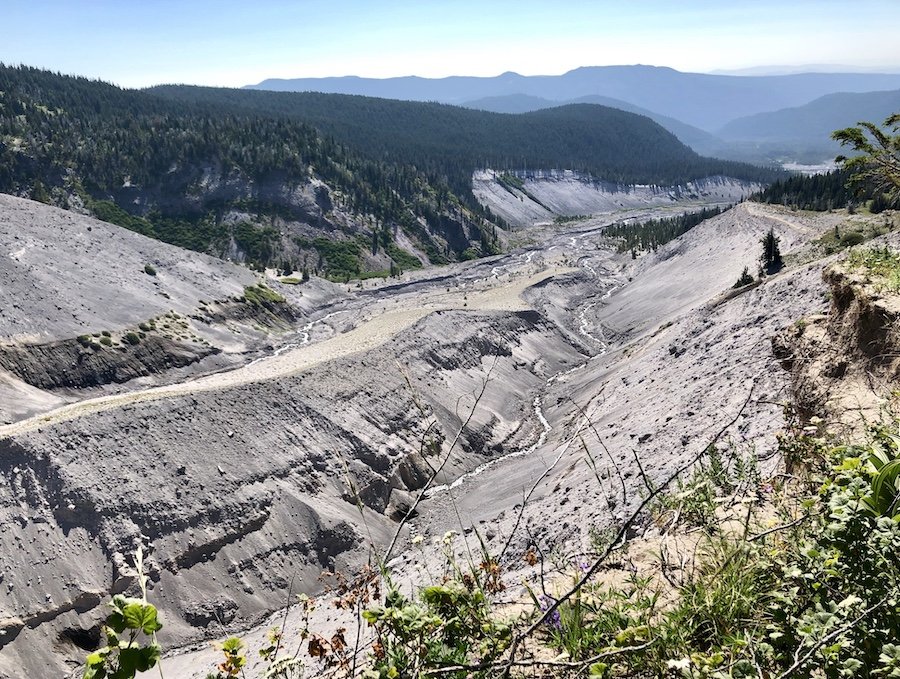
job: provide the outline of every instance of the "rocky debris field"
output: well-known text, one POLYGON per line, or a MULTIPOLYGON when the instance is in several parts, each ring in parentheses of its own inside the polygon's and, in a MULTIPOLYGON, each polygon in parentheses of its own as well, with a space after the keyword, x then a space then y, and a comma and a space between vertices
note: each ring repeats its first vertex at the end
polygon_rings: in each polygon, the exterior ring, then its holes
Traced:
MULTIPOLYGON (((60 676, 74 667, 97 636, 105 598, 134 584, 129 556, 138 543, 149 547, 150 595, 166 616, 162 643, 168 649, 251 626, 285 603, 288 590, 316 592, 322 569, 352 570, 388 541, 432 475, 435 480, 403 534, 394 567, 413 580, 422 554, 405 548, 410 535, 479 530, 494 551, 509 543, 506 566, 517 564, 529 540, 549 549, 583 545, 633 505, 646 481, 662 479, 730 423, 724 439, 769 459, 789 378, 772 353, 770 337, 798 318, 826 308, 820 260, 791 266, 757 286, 731 290, 744 265, 753 269, 762 235, 773 227, 786 254, 800 250, 839 220, 744 203, 637 260, 614 254, 602 232, 612 217, 526 231, 533 245, 500 256, 407 275, 402 280, 340 287, 317 280, 296 287, 266 281, 285 301, 253 318, 215 315, 260 279, 243 269, 157 244, 156 277, 143 271, 152 241, 73 215, 74 231, 123 239, 122 270, 97 274, 117 283, 133 306, 83 302, 82 316, 70 318, 41 294, 28 338, 16 332, 10 315, 0 357, 0 392, 6 426, 0 427, 0 618, 3 628, 0 676, 60 676), (55 384, 32 345, 59 346, 99 325, 117 339, 136 324, 174 312, 210 354, 195 362, 103 386, 55 384), (172 279, 163 305, 154 279, 168 270, 193 272, 172 279)), ((10 241, 47 242, 68 236, 68 214, 4 196, 0 211, 10 241)), ((49 280, 46 260, 0 265, 4 293, 49 280)), ((168 659, 166 677, 204 677, 210 652, 200 649, 168 659)))

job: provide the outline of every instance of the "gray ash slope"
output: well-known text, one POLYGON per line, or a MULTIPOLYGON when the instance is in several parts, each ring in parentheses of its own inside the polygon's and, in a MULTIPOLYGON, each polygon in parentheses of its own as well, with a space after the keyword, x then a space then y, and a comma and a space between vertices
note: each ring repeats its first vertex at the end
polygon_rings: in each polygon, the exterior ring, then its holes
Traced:
MULTIPOLYGON (((725 436, 744 453, 768 458, 774 450, 774 434, 783 424, 782 407, 789 379, 772 353, 770 338, 799 317, 824 309, 826 288, 821 280, 822 262, 789 269, 758 286, 735 291, 729 289, 746 265, 753 269, 761 236, 773 227, 787 253, 797 250, 844 218, 839 215, 805 216, 745 203, 698 226, 684 236, 631 263, 626 257, 616 290, 609 296, 582 289, 579 307, 601 350, 585 364, 552 380, 543 398, 549 430, 546 443, 535 452, 533 462, 498 465, 464 484, 454 497, 460 512, 474 523, 489 526, 502 547, 511 531, 525 492, 550 468, 524 510, 522 525, 530 527, 530 534, 519 529, 512 544, 520 548, 537 535, 545 549, 567 543, 574 549, 587 548, 591 529, 601 529, 633 508, 643 486, 638 458, 653 483, 657 483, 705 447, 716 432, 732 419, 748 399, 746 408, 725 436), (595 476, 595 469, 605 478, 601 483, 595 476)), ((571 305, 570 288, 557 278, 526 293, 531 304, 547 310, 571 305)), ((424 512, 421 530, 459 529, 453 516, 438 508, 424 512)), ((591 253, 592 233, 575 237, 584 254, 580 266, 592 264, 598 272, 610 263, 591 253)))
POLYGON ((244 267, 172 246, 88 217, 0 193, 0 425, 56 405, 83 398, 83 392, 68 393, 60 388, 98 387, 143 378, 146 387, 157 376, 172 373, 171 379, 184 379, 196 373, 234 366, 243 354, 269 344, 271 332, 283 332, 312 304, 341 296, 335 287, 321 280, 306 290, 306 299, 296 299, 293 309, 276 305, 268 308, 240 302, 248 286, 259 285, 261 278, 244 267), (133 345, 125 339, 129 332, 140 333, 142 341, 133 345))
POLYGON ((64 339, 98 330, 123 328, 172 310, 185 314, 194 312, 200 300, 243 295, 243 287, 257 283, 251 271, 215 258, 188 252, 101 221, 0 193, 0 291, 7 303, 0 310, 0 337, 38 341, 64 339), (145 274, 147 264, 155 268, 156 275, 145 274))
MULTIPOLYGON (((706 222, 680 238, 637 260, 611 255, 602 242, 602 219, 575 225, 564 231, 548 227, 535 233, 545 239, 543 249, 522 252, 494 263, 496 277, 508 276, 515 266, 532 266, 544 256, 559 253, 578 267, 526 289, 525 300, 541 314, 564 325, 570 342, 579 336, 593 357, 548 375, 546 387, 538 396, 534 420, 541 423, 542 438, 529 438, 527 447, 503 446, 491 465, 483 465, 430 494, 412 525, 409 535, 424 534, 426 548, 402 551, 394 562, 396 582, 413 583, 442 559, 426 546, 449 530, 460 531, 454 546, 463 560, 467 549, 478 549, 471 527, 475 526, 495 555, 509 542, 503 565, 515 571, 528 544, 536 544, 546 553, 576 553, 590 546, 591 536, 628 514, 640 498, 644 483, 637 459, 652 482, 658 482, 706 447, 717 431, 725 429, 722 440, 765 466, 773 464, 774 437, 784 421, 780 402, 788 400, 789 377, 772 354, 771 337, 799 317, 822 310, 826 304, 821 274, 824 261, 794 266, 756 286, 730 290, 744 266, 755 264, 761 236, 773 227, 786 253, 801 253, 808 243, 847 217, 835 214, 811 215, 745 204, 706 222), (588 460, 593 458, 599 480, 588 460)), ((214 652, 196 648, 167 659, 167 674, 182 679, 201 677, 214 661, 214 652)), ((250 648, 263 642, 265 625, 246 632, 250 648)), ((506 396, 520 393, 517 385, 501 385, 506 396)), ((321 625, 346 624, 322 618, 321 625)))
POLYGON ((448 478, 530 437, 530 395, 544 383, 536 363, 552 372, 562 360, 575 362, 581 353, 558 338, 553 327, 530 313, 454 317, 454 311, 437 314, 364 357, 334 361, 292 378, 123 407, 11 438, 1 442, 3 471, 10 484, 3 497, 2 570, 7 573, 4 614, 20 618, 26 628, 4 656, 74 626, 90 628, 103 611, 101 607, 79 617, 53 614, 68 602, 87 599, 99 604, 99 596, 126 574, 125 559, 139 542, 152 543, 151 564, 155 598, 168 615, 167 636, 171 641, 195 639, 216 616, 201 613, 210 604, 231 613, 219 616, 228 623, 238 610, 245 619, 283 604, 285 588, 294 576, 308 589, 324 568, 349 568, 364 559, 369 536, 381 542, 392 528, 384 515, 400 511, 430 472, 417 453, 426 418, 433 414, 446 437, 459 422, 453 408, 458 393, 478 389, 484 361, 491 360, 494 378, 457 456, 446 469, 448 478), (396 361, 398 355, 419 394, 417 400, 429 413, 421 416, 396 361), (361 524, 350 482, 369 509, 366 530, 361 524), (468 329, 464 336, 446 340, 447 324, 468 329), (557 356, 542 356, 545 345, 563 347, 557 356), (524 396, 510 399, 507 389, 524 396))
MULTIPOLYGON (((385 341, 366 353, 337 354, 271 379, 254 379, 251 364, 241 373, 250 378, 194 392, 190 373, 179 374, 187 386, 154 400, 140 400, 156 380, 132 379, 122 390, 72 389, 40 390, 0 370, 12 394, 3 400, 8 418, 19 422, 0 431, 0 547, 2 646, 0 676, 58 676, 79 659, 96 634, 108 594, 134 585, 126 560, 138 543, 151 545, 149 563, 155 597, 166 615, 169 644, 200 638, 231 622, 245 624, 283 603, 286 584, 296 576, 301 589, 314 589, 323 568, 351 568, 365 560, 368 539, 384 540, 430 469, 419 453, 424 429, 432 418, 441 437, 448 440, 466 412, 459 396, 480 392, 488 363, 492 377, 442 482, 534 437, 532 399, 551 374, 585 359, 585 348, 543 317, 527 309, 504 311, 486 303, 481 309, 417 311, 418 325, 390 327, 385 341), (75 406, 65 418, 22 417, 69 401, 75 406), (361 522, 352 484, 367 507, 365 525, 361 522), (89 405, 113 397, 116 407, 95 411, 89 405)), ((25 321, 10 315, 4 328, 7 357, 28 347, 46 350, 96 327, 110 329, 112 337, 168 308, 205 342, 246 361, 245 348, 265 341, 302 344, 315 332, 302 307, 306 303, 324 308, 345 295, 318 281, 299 290, 283 286, 294 304, 295 328, 280 339, 251 319, 206 324, 198 311, 226 293, 233 298, 259 279, 238 267, 166 246, 114 227, 26 201, 4 197, 5 238, 11 243, 3 292, 29 303, 29 333, 14 333, 25 321), (58 303, 63 294, 84 294, 86 301, 75 312, 58 303), (155 277, 143 271, 145 262, 156 268, 155 277)), ((479 305, 473 277, 456 295, 456 306, 479 305)), ((385 288, 362 296, 373 303, 402 293, 385 288)))
MULTIPOLYGON (((167 392, 153 392, 141 377, 101 408, 95 399, 74 404, 64 417, 41 416, 0 429, 0 573, 0 619, 4 631, 0 676, 59 676, 82 658, 110 592, 134 585, 126 557, 139 541, 150 546, 151 595, 166 613, 166 648, 246 626, 282 604, 292 577, 298 589, 314 591, 322 568, 351 569, 368 558, 369 544, 386 541, 434 462, 420 453, 423 434, 432 419, 446 449, 481 389, 485 389, 470 423, 437 481, 463 484, 430 496, 415 527, 428 533, 458 527, 447 493, 453 492, 461 515, 493 525, 492 535, 506 537, 523 492, 558 454, 561 461, 540 486, 524 518, 546 542, 581 540, 589 527, 608 522, 613 514, 572 442, 587 412, 627 471, 624 506, 637 496, 640 479, 629 461, 635 445, 657 478, 682 459, 741 401, 750 380, 762 374, 759 394, 775 399, 782 379, 763 341, 769 331, 819 307, 816 265, 794 270, 733 298, 719 296, 755 258, 760 235, 773 225, 787 247, 796 247, 832 226, 764 207, 740 206, 636 262, 610 254, 602 238, 603 221, 532 232, 542 246, 483 261, 468 263, 354 294, 317 284, 292 293, 298 319, 282 339, 249 324, 206 325, 186 314, 186 323, 222 348, 243 343, 244 332, 301 358, 277 371, 278 357, 206 381, 189 379, 167 392), (313 319, 324 319, 339 308, 358 328, 309 343, 313 319), (535 445, 531 454, 502 461, 535 445), (364 503, 364 522, 352 486, 364 503), (501 462, 477 473, 491 459, 501 462)), ((780 421, 776 407, 756 402, 743 433, 767 432, 780 421)), ((39 393, 66 401, 95 394, 53 391, 39 393)), ((191 669, 175 676, 204 676, 206 668, 188 663, 191 669)), ((65 217, 20 201, 43 217, 65 217)), ((126 327, 146 312, 142 310, 119 321, 126 327)), ((49 411, 55 402, 35 402, 34 409, 49 411)), ((184 305, 201 292, 187 286, 184 305)), ((593 453, 602 454, 599 444, 583 436, 593 453)))

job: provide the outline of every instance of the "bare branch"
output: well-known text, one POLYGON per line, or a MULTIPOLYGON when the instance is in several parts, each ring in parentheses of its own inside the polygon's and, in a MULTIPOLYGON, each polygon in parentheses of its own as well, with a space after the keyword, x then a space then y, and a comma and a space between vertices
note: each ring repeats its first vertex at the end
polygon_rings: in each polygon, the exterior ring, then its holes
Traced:
POLYGON ((496 364, 496 359, 487 374, 468 414, 457 430, 451 443, 438 466, 434 468, 431 475, 419 492, 415 500, 399 523, 381 561, 383 567, 387 565, 396 546, 403 529, 416 511, 437 477, 446 465, 472 419, 479 404, 484 395, 492 373, 496 364))

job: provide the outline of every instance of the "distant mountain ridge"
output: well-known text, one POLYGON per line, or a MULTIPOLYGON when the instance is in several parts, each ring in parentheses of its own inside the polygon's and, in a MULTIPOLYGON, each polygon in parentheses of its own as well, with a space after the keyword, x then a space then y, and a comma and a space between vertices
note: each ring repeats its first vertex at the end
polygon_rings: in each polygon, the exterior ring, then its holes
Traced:
POLYGON ((864 119, 878 123, 900 109, 900 89, 862 93, 838 93, 826 95, 802 106, 748 116, 731 121, 718 132, 723 139, 764 141, 787 140, 828 140, 833 130, 851 126, 864 119))
POLYGON ((623 101, 700 128, 708 132, 714 132, 736 118, 763 112, 804 105, 819 97, 837 92, 863 92, 900 89, 900 74, 846 73, 811 73, 769 76, 732 76, 681 72, 665 67, 636 65, 624 66, 582 67, 557 76, 523 76, 511 71, 494 77, 455 76, 433 79, 414 76, 379 79, 355 77, 268 79, 247 88, 283 91, 310 91, 362 95, 394 99, 461 104, 479 99, 517 94, 557 101, 570 101, 586 96, 599 95, 623 101))
POLYGON ((704 154, 710 153, 718 148, 721 142, 713 135, 703 130, 670 117, 659 114, 621 100, 599 95, 590 95, 569 101, 560 102, 527 95, 510 95, 484 98, 463 103, 463 107, 495 112, 517 114, 578 103, 601 105, 648 117, 677 137, 680 141, 699 153, 704 154))

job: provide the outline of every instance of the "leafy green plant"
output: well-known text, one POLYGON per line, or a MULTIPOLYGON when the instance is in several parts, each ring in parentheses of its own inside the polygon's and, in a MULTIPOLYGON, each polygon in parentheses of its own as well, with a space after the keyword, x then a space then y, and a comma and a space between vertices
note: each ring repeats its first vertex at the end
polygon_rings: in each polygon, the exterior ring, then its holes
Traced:
POLYGON ((233 679, 242 675, 247 661, 245 650, 245 644, 239 637, 231 637, 215 645, 221 650, 224 657, 223 661, 218 665, 218 672, 215 674, 208 674, 206 679, 233 679))
POLYGON ((102 628, 107 644, 86 657, 83 679, 133 679, 138 672, 144 672, 156 666, 160 660, 161 650, 155 635, 162 627, 156 608, 146 600, 146 577, 143 571, 143 550, 139 547, 135 555, 135 565, 142 595, 141 599, 115 595, 109 605, 113 609, 102 628))

